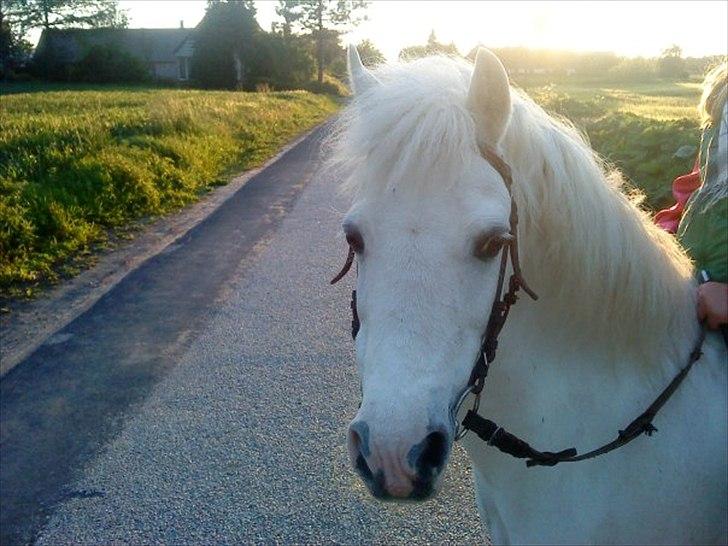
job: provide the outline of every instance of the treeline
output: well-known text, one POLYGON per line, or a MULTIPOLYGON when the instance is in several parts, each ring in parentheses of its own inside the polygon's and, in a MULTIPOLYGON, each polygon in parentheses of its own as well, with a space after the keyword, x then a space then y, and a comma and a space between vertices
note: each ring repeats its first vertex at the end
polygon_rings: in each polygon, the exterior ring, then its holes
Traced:
MULTIPOLYGON (((632 81, 648 81, 658 79, 666 79, 679 80, 694 76, 702 77, 708 70, 726 58, 720 55, 684 58, 680 46, 672 45, 664 50, 658 58, 625 58, 611 52, 581 52, 534 49, 523 47, 490 48, 497 54, 511 75, 572 75, 594 79, 602 79, 632 81)), ((432 55, 462 56, 454 43, 443 43, 438 40, 433 30, 425 44, 405 47, 399 52, 399 58, 406 60, 432 55)), ((480 44, 472 49, 464 56, 472 61, 480 44)))
POLYGON ((663 51, 659 57, 649 58, 641 57, 631 58, 621 57, 611 52, 574 52, 531 49, 519 47, 493 49, 509 71, 518 74, 565 74, 617 80, 646 81, 657 79, 685 79, 691 76, 703 76, 710 67, 718 63, 724 57, 720 56, 693 57, 683 58, 681 47, 674 45, 663 51))

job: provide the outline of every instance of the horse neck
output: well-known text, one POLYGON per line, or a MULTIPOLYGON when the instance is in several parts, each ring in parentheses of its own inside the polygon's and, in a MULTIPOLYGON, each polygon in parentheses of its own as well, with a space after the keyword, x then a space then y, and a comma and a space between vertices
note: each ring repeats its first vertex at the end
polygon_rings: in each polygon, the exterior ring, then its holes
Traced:
POLYGON ((672 370, 686 358, 697 334, 692 264, 671 235, 656 227, 645 212, 639 209, 637 200, 622 193, 619 173, 605 174, 603 165, 576 131, 554 120, 524 98, 515 104, 513 119, 503 144, 504 154, 514 170, 515 190, 521 221, 521 253, 525 276, 541 296, 540 311, 559 318, 554 328, 581 331, 590 345, 601 344, 623 355, 630 353, 644 362, 659 361, 672 370))

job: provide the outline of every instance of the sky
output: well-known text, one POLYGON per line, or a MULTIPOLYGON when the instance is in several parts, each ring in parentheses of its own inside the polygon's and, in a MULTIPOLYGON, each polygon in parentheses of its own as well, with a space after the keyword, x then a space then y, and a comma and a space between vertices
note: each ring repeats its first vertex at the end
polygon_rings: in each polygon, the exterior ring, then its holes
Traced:
MULTIPOLYGON (((402 47, 424 43, 433 29, 441 42, 454 42, 462 53, 466 53, 478 43, 493 47, 522 46, 537 48, 582 51, 611 51, 624 56, 658 56, 661 51, 674 43, 682 47, 685 57, 728 53, 728 1, 570 1, 428 1, 374 0, 366 12, 369 19, 344 37, 344 43, 356 43, 365 38, 372 40, 388 59, 395 60, 402 47)), ((120 0, 120 8, 127 10, 131 27, 162 28, 177 27, 183 19, 185 27, 193 27, 203 18, 206 0, 120 0)), ((276 0, 257 0, 258 21, 263 29, 270 30, 271 22, 278 20, 275 14, 276 0)))

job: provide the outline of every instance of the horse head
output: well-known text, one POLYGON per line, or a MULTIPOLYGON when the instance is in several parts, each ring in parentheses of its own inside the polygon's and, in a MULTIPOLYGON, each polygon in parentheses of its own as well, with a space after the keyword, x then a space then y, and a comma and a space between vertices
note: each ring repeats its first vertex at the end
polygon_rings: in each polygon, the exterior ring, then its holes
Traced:
POLYGON ((511 100, 507 75, 499 59, 483 48, 477 54, 474 69, 448 60, 413 62, 403 71, 381 69, 375 75, 363 66, 354 47, 349 50, 349 72, 355 96, 344 121, 341 138, 349 144, 347 154, 361 158, 350 163, 349 184, 355 188, 354 202, 343 221, 344 234, 357 259, 357 310, 361 326, 356 339, 357 362, 362 384, 362 403, 347 432, 350 460, 374 496, 384 499, 427 499, 437 490, 455 438, 457 403, 467 389, 498 286, 501 250, 513 237, 510 224, 511 197, 502 177, 481 154, 482 147, 497 149, 509 123, 511 100), (432 71, 447 70, 452 85, 435 87, 432 71))

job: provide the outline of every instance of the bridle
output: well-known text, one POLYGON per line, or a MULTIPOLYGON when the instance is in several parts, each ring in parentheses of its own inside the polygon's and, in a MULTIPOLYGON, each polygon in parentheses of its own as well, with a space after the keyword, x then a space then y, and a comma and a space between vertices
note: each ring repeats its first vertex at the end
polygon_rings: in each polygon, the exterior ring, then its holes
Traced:
MULTIPOLYGON (((481 156, 500 174, 507 189, 511 204, 509 220, 510 239, 505 242, 500 252, 500 267, 496 291, 486 328, 481 338, 481 344, 467 385, 452 408, 451 417, 455 427, 455 440, 461 440, 470 429, 488 444, 516 458, 525 458, 527 466, 552 466, 564 462, 575 462, 593 458, 623 446, 644 433, 650 437, 657 429, 651 424, 656 414, 676 390, 693 365, 702 355, 701 349, 705 334, 702 328, 697 342, 690 354, 688 362, 646 410, 635 419, 624 429, 619 431, 616 439, 579 456, 575 447, 556 452, 539 451, 531 447, 528 443, 507 431, 492 421, 484 418, 478 414, 480 399, 490 365, 495 359, 498 343, 498 337, 506 322, 510 309, 517 302, 517 295, 521 287, 534 301, 539 298, 528 285, 521 272, 517 232, 518 218, 517 206, 512 191, 513 181, 510 167, 494 149, 487 145, 479 145, 481 156), (471 393, 475 397, 472 406, 461 423, 456 419, 461 407, 471 393), (507 268, 509 260, 512 271, 508 283, 508 290, 503 294, 507 268)), ((352 290, 350 307, 352 312, 351 332, 354 340, 360 327, 357 309, 356 290, 352 290)), ((354 262, 355 252, 350 244, 345 264, 340 271, 329 283, 334 285, 347 274, 354 262)))

